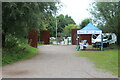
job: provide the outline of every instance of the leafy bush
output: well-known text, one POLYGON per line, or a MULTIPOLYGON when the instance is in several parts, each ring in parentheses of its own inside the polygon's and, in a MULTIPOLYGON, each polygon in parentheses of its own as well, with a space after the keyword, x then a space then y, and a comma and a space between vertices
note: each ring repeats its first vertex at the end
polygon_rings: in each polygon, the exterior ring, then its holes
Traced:
POLYGON ((19 41, 18 38, 10 34, 8 35, 6 35, 5 44, 5 48, 10 48, 17 47, 19 45, 19 41))
POLYGON ((5 42, 5 46, 2 50, 2 64, 0 64, 1 65, 3 65, 4 67, 4 65, 13 63, 22 59, 28 58, 34 56, 36 53, 37 55, 37 48, 34 48, 28 45, 27 43, 27 39, 21 38, 19 38, 13 35, 10 34, 6 36, 5 42))
POLYGON ((2 64, 1 65, 3 66, 9 64, 11 64, 17 61, 27 58, 29 58, 37 54, 37 50, 38 52, 37 48, 34 48, 26 44, 21 44, 21 46, 19 47, 15 47, 11 49, 3 49, 2 52, 3 53, 2 58, 2 64))

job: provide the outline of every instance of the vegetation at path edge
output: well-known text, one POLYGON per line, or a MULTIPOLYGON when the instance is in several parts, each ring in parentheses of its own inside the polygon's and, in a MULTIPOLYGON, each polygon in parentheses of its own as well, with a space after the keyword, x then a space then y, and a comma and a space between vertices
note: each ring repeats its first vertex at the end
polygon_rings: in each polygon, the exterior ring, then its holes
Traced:
POLYGON ((24 59, 29 58, 36 55, 38 51, 38 49, 36 48, 34 48, 26 44, 27 45, 23 44, 22 43, 21 47, 18 48, 18 47, 11 49, 7 49, 9 50, 3 49, 2 53, 3 51, 2 60, 2 66, 9 64, 11 64, 20 60, 24 59))

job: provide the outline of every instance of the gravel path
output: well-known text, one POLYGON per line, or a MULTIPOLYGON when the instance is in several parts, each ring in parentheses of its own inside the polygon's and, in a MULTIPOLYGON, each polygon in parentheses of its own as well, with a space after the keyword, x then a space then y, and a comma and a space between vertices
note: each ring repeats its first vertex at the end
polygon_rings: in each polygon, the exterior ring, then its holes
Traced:
POLYGON ((75 50, 75 46, 69 45, 71 46, 55 45, 42 45, 44 46, 39 46, 39 53, 35 56, 31 58, 24 60, 18 62, 10 65, 5 66, 2 68, 3 72, 3 77, 6 78, 117 78, 117 76, 114 76, 107 72, 103 72, 102 70, 97 70, 95 69, 93 64, 87 59, 82 57, 79 57, 75 56, 75 55, 77 51, 75 50))

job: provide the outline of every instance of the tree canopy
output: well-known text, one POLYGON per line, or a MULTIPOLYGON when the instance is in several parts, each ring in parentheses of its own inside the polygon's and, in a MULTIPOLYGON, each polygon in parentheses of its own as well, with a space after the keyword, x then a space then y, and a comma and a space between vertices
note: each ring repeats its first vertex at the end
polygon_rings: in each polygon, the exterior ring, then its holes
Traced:
POLYGON ((3 2, 2 5, 2 26, 3 26, 2 30, 3 38, 2 37, 3 41, 3 45, 4 45, 5 37, 6 35, 10 34, 18 36, 21 36, 22 37, 27 35, 29 30, 32 29, 36 29, 41 30, 46 28, 48 23, 49 23, 50 20, 54 13, 55 15, 56 11, 57 13, 58 7, 55 5, 59 3, 56 2, 3 2))
POLYGON ((50 36, 55 37, 56 35, 56 22, 57 24, 57 28, 58 36, 60 36, 60 35, 63 31, 66 25, 71 24, 75 24, 74 20, 71 18, 71 16, 61 14, 57 16, 52 16, 49 21, 48 26, 47 24, 47 29, 50 30, 50 36))
POLYGON ((43 26, 42 25, 46 23, 49 19, 49 18, 53 13, 54 12, 58 9, 57 8, 55 5, 57 3, 51 3, 43 2, 37 3, 39 2, 23 2, 25 3, 21 2, 5 2, 3 3, 2 4, 2 11, 3 19, 2 17, 3 21, 3 29, 4 33, 5 31, 9 33, 9 32, 11 33, 18 32, 20 31, 21 33, 20 29, 24 29, 25 30, 24 28, 35 28, 33 29, 40 28, 40 30, 43 26))
POLYGON ((80 29, 80 27, 74 24, 70 24, 66 25, 61 35, 64 36, 71 36, 71 30, 74 29, 80 29))
POLYGON ((84 19, 80 24, 80 27, 82 28, 85 27, 89 22, 90 24, 90 19, 86 18, 88 19, 84 19))
POLYGON ((108 30, 109 28, 109 31, 117 33, 118 31, 118 18, 120 17, 118 17, 120 13, 119 12, 119 3, 117 2, 95 2, 97 3, 92 3, 94 4, 92 8, 91 7, 90 12, 93 16, 93 22, 97 24, 98 24, 98 26, 104 27, 102 26, 109 27, 108 30))
POLYGON ((58 29, 57 27, 58 33, 61 33, 66 25, 71 24, 75 24, 74 20, 70 17, 72 16, 65 15, 65 17, 63 14, 59 14, 61 15, 57 16, 57 25, 58 29))
POLYGON ((94 2, 96 3, 92 3, 92 8, 89 9, 90 13, 93 15, 92 19, 94 23, 98 25, 98 27, 100 27, 103 31, 104 32, 111 32, 116 33, 116 34, 118 37, 119 38, 118 34, 120 33, 118 30, 119 29, 119 25, 120 13, 119 14, 120 10, 120 2, 94 2))

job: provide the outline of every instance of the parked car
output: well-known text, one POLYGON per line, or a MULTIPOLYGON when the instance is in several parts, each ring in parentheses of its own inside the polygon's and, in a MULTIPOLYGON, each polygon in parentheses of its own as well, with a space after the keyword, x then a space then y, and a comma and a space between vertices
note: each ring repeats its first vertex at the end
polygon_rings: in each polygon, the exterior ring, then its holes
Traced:
MULTIPOLYGON (((117 35, 116 37, 115 33, 102 33, 103 37, 103 47, 107 47, 112 44, 116 44, 117 40, 117 35)), ((98 35, 96 39, 93 39, 92 37, 92 41, 93 47, 97 47, 101 46, 101 35, 98 35)))

